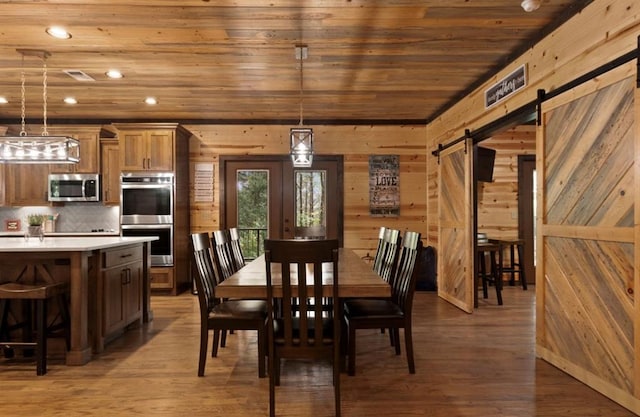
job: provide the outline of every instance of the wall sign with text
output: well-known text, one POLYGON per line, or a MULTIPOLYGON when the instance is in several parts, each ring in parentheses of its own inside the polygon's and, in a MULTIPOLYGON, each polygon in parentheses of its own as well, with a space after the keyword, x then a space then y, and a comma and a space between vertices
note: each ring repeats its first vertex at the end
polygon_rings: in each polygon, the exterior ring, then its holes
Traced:
POLYGON ((373 155, 369 157, 369 180, 370 212, 371 216, 390 217, 395 217, 399 216, 400 207, 399 184, 399 155, 373 155))
POLYGON ((498 82, 485 91, 485 108, 488 108, 496 104, 527 85, 527 77, 526 66, 522 65, 514 71, 498 82))

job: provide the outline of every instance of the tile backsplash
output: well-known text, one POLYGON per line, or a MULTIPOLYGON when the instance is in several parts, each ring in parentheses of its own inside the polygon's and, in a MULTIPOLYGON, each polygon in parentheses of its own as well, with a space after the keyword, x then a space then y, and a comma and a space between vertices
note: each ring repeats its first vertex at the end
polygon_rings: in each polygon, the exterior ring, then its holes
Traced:
POLYGON ((52 215, 58 214, 56 225, 56 232, 76 232, 80 233, 89 232, 95 229, 102 229, 106 231, 119 231, 119 206, 105 206, 101 203, 86 203, 67 203, 63 206, 49 207, 42 206, 22 207, 0 208, 0 223, 1 231, 5 231, 5 220, 16 219, 20 219, 22 230, 26 230, 27 226, 26 215, 35 213, 39 214, 52 215))

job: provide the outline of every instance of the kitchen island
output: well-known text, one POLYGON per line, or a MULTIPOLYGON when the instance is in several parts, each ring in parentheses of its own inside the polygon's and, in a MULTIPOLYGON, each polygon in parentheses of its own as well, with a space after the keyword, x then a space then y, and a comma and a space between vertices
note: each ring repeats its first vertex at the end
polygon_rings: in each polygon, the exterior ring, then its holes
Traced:
POLYGON ((0 239, 0 282, 21 281, 60 281, 69 282, 70 298, 70 349, 66 355, 66 365, 83 365, 91 360, 92 351, 99 352, 103 350, 105 342, 134 322, 147 322, 153 320, 150 305, 150 242, 158 238, 152 237, 46 237, 41 241, 37 238, 11 237, 0 239))

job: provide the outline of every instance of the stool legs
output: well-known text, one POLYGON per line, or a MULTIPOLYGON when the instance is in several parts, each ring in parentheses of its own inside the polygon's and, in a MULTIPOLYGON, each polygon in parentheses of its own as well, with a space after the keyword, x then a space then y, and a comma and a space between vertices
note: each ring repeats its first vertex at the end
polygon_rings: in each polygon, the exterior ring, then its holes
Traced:
POLYGON ((39 299, 35 301, 36 307, 36 329, 37 333, 36 354, 37 366, 36 364, 37 375, 44 375, 47 371, 46 367, 47 351, 47 330, 46 319, 47 311, 46 304, 46 299, 39 299))

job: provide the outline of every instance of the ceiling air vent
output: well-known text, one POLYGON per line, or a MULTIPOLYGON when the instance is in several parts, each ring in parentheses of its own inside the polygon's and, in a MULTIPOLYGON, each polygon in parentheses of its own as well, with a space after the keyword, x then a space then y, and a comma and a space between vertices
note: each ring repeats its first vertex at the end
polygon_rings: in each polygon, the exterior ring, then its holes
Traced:
POLYGON ((63 70, 63 72, 78 81, 95 81, 95 79, 91 77, 91 76, 80 70, 74 69, 71 69, 67 70, 63 70))

